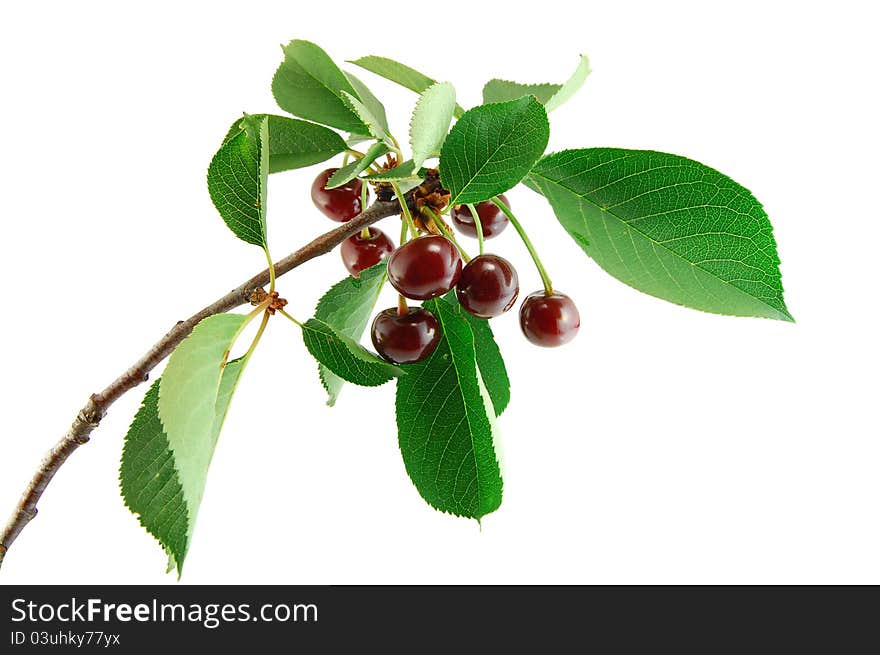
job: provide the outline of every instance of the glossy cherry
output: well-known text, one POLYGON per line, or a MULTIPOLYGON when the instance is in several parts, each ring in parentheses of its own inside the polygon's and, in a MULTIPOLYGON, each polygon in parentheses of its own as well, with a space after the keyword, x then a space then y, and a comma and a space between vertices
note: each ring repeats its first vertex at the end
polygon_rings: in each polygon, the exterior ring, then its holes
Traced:
POLYGON ((380 356, 393 363, 402 364, 418 362, 430 356, 436 348, 441 334, 438 319, 429 311, 422 308, 411 308, 402 315, 398 308, 389 308, 378 313, 373 322, 371 332, 372 343, 380 356))
POLYGON ((407 298, 421 300, 433 298, 446 293, 457 283, 462 271, 462 261, 456 246, 443 236, 429 235, 416 238, 397 248, 388 259, 388 276, 391 283, 397 291, 407 298))
MULTIPOLYGON (((490 201, 484 201, 475 206, 482 228, 484 238, 488 239, 498 235, 505 229, 509 222, 505 213, 490 201)), ((465 235, 476 238, 477 234, 474 218, 469 208, 463 204, 453 208, 451 212, 452 220, 458 231, 465 235)), ((499 200, 509 207, 509 203, 503 194, 498 196, 499 200)))
POLYGON ((390 238, 379 229, 370 227, 368 238, 364 238, 359 233, 345 240, 341 245, 340 250, 343 262, 346 268, 353 277, 358 278, 361 271, 371 267, 387 257, 394 249, 394 245, 390 238))
POLYGON ((480 318, 492 318, 500 315, 509 310, 514 304, 519 292, 518 276, 513 266, 505 259, 496 255, 486 254, 475 257, 464 268, 456 287, 456 295, 463 308, 473 315, 480 318))
POLYGON ((311 197, 315 206, 331 219, 338 222, 347 222, 361 213, 363 209, 361 199, 362 181, 356 178, 339 187, 327 190, 326 185, 329 179, 338 169, 331 168, 323 171, 315 178, 311 188, 311 197))
POLYGON ((554 292, 548 295, 544 290, 530 294, 523 302, 520 311, 520 323, 523 333, 530 342, 536 345, 546 347, 554 347, 562 345, 572 340, 576 335, 580 326, 580 320, 579 313, 573 301, 564 294, 554 292))

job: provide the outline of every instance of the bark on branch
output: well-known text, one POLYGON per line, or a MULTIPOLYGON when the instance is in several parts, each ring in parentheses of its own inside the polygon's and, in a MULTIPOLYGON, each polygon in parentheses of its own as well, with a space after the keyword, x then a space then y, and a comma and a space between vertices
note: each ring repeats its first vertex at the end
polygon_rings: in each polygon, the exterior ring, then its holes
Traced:
MULTIPOLYGON (((37 514, 37 504, 55 474, 73 452, 89 441, 91 433, 97 428, 110 406, 124 394, 146 380, 150 371, 171 354, 175 347, 188 336, 195 326, 206 317, 229 311, 248 302, 253 291, 269 284, 269 270, 266 269, 196 313, 188 319, 177 324, 136 362, 103 390, 91 396, 65 434, 46 455, 27 486, 0 538, 0 566, 9 549, 24 528, 37 514)), ((276 275, 281 276, 313 258, 327 253, 347 238, 383 218, 401 213, 397 200, 376 202, 355 218, 335 229, 320 236, 275 264, 276 275)))

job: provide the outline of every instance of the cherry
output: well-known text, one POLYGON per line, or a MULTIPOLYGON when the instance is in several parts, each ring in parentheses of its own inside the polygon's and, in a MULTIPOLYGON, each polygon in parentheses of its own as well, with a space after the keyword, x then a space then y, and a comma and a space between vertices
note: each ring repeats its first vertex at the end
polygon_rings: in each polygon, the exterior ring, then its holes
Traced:
POLYGON ((364 238, 359 233, 342 242, 340 250, 343 262, 346 268, 353 277, 358 278, 361 271, 371 267, 387 257, 394 249, 394 245, 388 236, 379 229, 370 227, 368 238, 364 238))
MULTIPOLYGON (((483 236, 487 239, 498 235, 505 229, 509 222, 507 216, 492 201, 484 201, 475 206, 482 226, 483 236)), ((452 208, 451 217, 459 232, 465 235, 476 238, 477 234, 474 218, 469 208, 463 204, 452 208)), ((503 194, 498 196, 499 200, 509 207, 509 202, 503 194)))
POLYGON ((424 300, 439 296, 447 292, 458 282, 462 269, 462 261, 456 246, 443 236, 429 235, 413 239, 395 250, 388 259, 388 277, 393 287, 404 296, 411 299, 424 300))
POLYGON ((560 293, 548 293, 544 291, 538 291, 527 296, 520 309, 520 323, 523 333, 530 342, 536 345, 546 347, 554 347, 562 345, 572 340, 576 335, 580 326, 579 312, 570 297, 560 293))
POLYGON ((481 318, 492 318, 500 315, 509 310, 515 302, 519 292, 518 276, 512 265, 505 259, 496 255, 487 254, 475 257, 464 268, 456 288, 456 294, 462 307, 474 316, 481 318))
POLYGON ((311 197, 315 206, 331 219, 338 222, 346 222, 361 213, 363 209, 361 199, 362 181, 356 178, 339 187, 327 190, 326 185, 329 179, 338 169, 331 168, 323 171, 315 178, 311 188, 311 197))
POLYGON ((418 362, 430 356, 436 348, 440 338, 440 328, 437 318, 429 311, 422 308, 410 308, 405 314, 401 314, 399 308, 389 308, 376 315, 372 325, 371 336, 373 344, 380 356, 393 363, 402 364, 418 362))

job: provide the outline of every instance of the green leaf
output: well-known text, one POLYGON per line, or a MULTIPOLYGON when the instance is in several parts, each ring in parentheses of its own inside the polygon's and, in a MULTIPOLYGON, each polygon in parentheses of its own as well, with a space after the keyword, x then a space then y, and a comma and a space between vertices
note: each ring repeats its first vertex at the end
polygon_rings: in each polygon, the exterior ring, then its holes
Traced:
POLYGON ((328 180, 326 186, 327 189, 332 189, 343 185, 355 178, 368 168, 377 158, 389 152, 387 145, 383 142, 376 142, 368 150, 362 158, 354 160, 336 171, 328 180))
POLYGON ((498 79, 492 79, 483 87, 483 100, 485 104, 509 101, 529 95, 534 96, 541 104, 546 104, 562 86, 557 84, 521 84, 510 81, 498 79))
POLYGON ((421 166, 425 160, 438 155, 448 132, 456 104, 456 91, 451 83, 437 83, 425 90, 419 98, 415 107, 410 124, 410 140, 413 156, 413 163, 415 167, 421 166))
POLYGON ((500 416, 509 404, 510 396, 510 382, 504 361, 490 325, 490 320, 477 318, 461 307, 454 292, 449 292, 444 297, 469 324, 474 337, 477 363, 492 403, 495 415, 500 416))
POLYGON ((221 216, 233 233, 245 242, 262 247, 266 245, 266 223, 265 218, 266 206, 267 178, 269 169, 268 124, 266 117, 247 116, 242 119, 243 129, 223 143, 209 165, 207 180, 210 197, 221 216))
POLYGON ((371 136, 355 134, 350 134, 346 142, 349 147, 353 147, 359 144, 374 140, 371 136))
MULTIPOLYGON (((332 287, 320 300, 315 311, 315 317, 333 328, 339 333, 357 342, 361 338, 372 315, 386 277, 385 262, 381 262, 375 266, 361 272, 360 278, 347 277, 332 287)), ((344 381, 321 364, 319 368, 319 375, 322 383, 328 394, 327 405, 334 405, 342 388, 344 381)))
POLYGON ((182 566, 188 548, 190 529, 188 511, 167 439, 158 415, 159 379, 149 389, 140 408, 133 421, 126 436, 120 469, 120 487, 126 506, 135 514, 139 515, 139 521, 168 551, 179 570, 182 566))
POLYGON ((394 168, 375 174, 365 176, 365 179, 373 181, 385 181, 424 180, 423 170, 416 171, 415 163, 411 160, 406 160, 394 168))
MULTIPOLYGON (((282 116, 258 114, 252 117, 258 120, 265 116, 268 120, 269 170, 270 174, 304 167, 323 162, 346 150, 348 146, 339 134, 323 126, 282 116)), ((244 119, 238 119, 231 127, 224 142, 237 135, 244 129, 244 119)))
POLYGON ((545 104, 548 113, 554 110, 569 100, 582 86, 591 71, 589 65, 589 61, 586 55, 581 55, 578 65, 572 75, 562 86, 545 104))
POLYGON ((304 343, 311 354, 327 369, 344 380, 362 386, 380 386, 393 378, 405 374, 401 368, 383 360, 367 350, 354 340, 321 320, 311 318, 302 327, 304 343))
MULTIPOLYGON (((388 58, 370 55, 349 62, 413 91, 420 94, 438 82, 410 67, 388 58)), ((454 114, 457 119, 465 112, 460 106, 456 105, 454 114)))
MULTIPOLYGON (((127 433, 120 468, 120 487, 126 505, 138 518, 143 527, 159 541, 169 554, 169 573, 175 566, 180 574, 190 544, 198 508, 189 506, 185 498, 177 463, 166 433, 159 418, 159 393, 161 380, 157 380, 150 388, 127 433)), ((215 406, 212 433, 213 440, 208 453, 208 460, 213 452, 235 388, 245 367, 246 360, 239 359, 228 363, 224 370, 215 406)), ((202 478, 202 489, 206 481, 202 478)))
POLYGON ((427 360, 406 366, 407 376, 398 379, 396 404, 399 444, 407 471, 422 497, 434 508, 457 515, 478 519, 500 507, 502 492, 502 482, 494 445, 493 425, 494 413, 483 395, 476 360, 474 337, 468 322, 445 300, 437 299, 423 304, 437 316, 444 334, 434 353, 427 360))
POLYGON ((158 405, 159 416, 168 438, 169 445, 175 456, 175 463, 187 505, 193 515, 200 503, 205 479, 213 450, 216 413, 215 408, 221 390, 220 385, 224 362, 235 339, 246 324, 247 316, 238 314, 220 314, 208 317, 199 323, 192 332, 172 353, 161 380, 158 405))
POLYGON ((549 137, 549 123, 543 106, 529 95, 513 101, 480 106, 466 112, 450 131, 442 148, 439 168, 442 184, 451 194, 450 205, 481 202, 510 189, 522 180, 545 150, 549 137))
POLYGON ((356 95, 373 116, 376 118, 385 133, 390 133, 389 125, 387 119, 385 107, 363 82, 353 74, 348 72, 344 72, 346 77, 356 91, 356 95))
POLYGON ((308 41, 292 40, 284 49, 285 58, 277 70, 272 82, 272 92, 279 106, 293 115, 357 134, 368 134, 368 129, 344 100, 343 92, 358 96, 349 80, 320 47, 308 41))
POLYGON ((390 137, 386 128, 384 128, 381 121, 373 114, 369 108, 353 95, 343 91, 342 95, 345 101, 358 116, 367 127, 370 135, 381 141, 390 142, 390 137))
POLYGON ((775 241, 766 212, 750 192, 726 176, 702 164, 677 155, 649 151, 598 148, 565 151, 544 157, 531 172, 531 181, 549 201, 562 225, 591 258, 613 276, 642 292, 679 304, 713 313, 793 321, 785 305, 775 241))
POLYGON ((505 80, 495 79, 489 81, 483 88, 483 103, 490 103, 507 101, 529 95, 533 96, 546 107, 548 113, 559 107, 567 101, 580 89, 590 72, 589 61, 585 55, 581 55, 578 65, 570 78, 563 85, 546 83, 540 84, 522 84, 505 80))

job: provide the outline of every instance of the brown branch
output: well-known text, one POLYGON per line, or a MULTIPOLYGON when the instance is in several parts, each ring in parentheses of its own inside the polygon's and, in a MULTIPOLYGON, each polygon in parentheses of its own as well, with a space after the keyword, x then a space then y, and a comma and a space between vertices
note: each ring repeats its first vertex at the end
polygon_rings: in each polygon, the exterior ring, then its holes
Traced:
MULTIPOLYGON (((186 320, 178 323, 140 359, 102 391, 91 396, 66 433, 44 458, 28 485, 0 538, 0 566, 8 550, 24 528, 37 515, 37 503, 58 470, 78 447, 88 442, 91 434, 106 414, 109 407, 125 393, 148 379, 148 373, 170 354, 179 343, 185 339, 199 322, 209 316, 225 312, 247 303, 254 290, 269 284, 269 270, 266 269, 215 301, 186 320)), ((335 229, 320 236, 275 264, 276 275, 281 276, 313 258, 327 253, 347 238, 383 218, 400 213, 400 204, 395 201, 377 201, 357 217, 335 229)))

